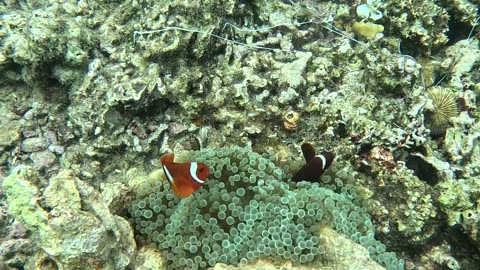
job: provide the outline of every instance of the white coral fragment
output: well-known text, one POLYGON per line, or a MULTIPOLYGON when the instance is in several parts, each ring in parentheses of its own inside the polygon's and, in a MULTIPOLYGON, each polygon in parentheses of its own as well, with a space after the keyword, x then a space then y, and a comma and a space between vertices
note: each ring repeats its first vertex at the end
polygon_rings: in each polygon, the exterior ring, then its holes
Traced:
POLYGON ((378 10, 378 5, 379 6, 381 2, 377 0, 367 0, 366 3, 357 6, 356 11, 357 15, 361 18, 368 19, 370 19, 374 21, 381 19, 383 17, 383 13, 382 12, 378 10))

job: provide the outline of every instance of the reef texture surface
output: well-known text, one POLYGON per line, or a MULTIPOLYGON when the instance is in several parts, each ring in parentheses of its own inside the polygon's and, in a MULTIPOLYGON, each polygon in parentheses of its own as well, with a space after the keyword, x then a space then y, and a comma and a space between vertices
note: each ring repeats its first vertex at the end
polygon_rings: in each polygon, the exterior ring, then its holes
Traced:
POLYGON ((480 98, 480 65, 478 0, 355 0, 335 1, 295 0, 221 1, 160 0, 90 1, 64 0, 0 1, 0 255, 0 269, 84 269, 87 263, 93 269, 479 269, 480 261, 480 98), (161 171, 160 155, 173 151, 179 160, 195 160, 209 165, 211 174, 205 186, 186 199, 175 198, 161 171), (291 175, 304 163, 299 146, 305 141, 336 154, 335 162, 318 183, 290 182, 291 175))

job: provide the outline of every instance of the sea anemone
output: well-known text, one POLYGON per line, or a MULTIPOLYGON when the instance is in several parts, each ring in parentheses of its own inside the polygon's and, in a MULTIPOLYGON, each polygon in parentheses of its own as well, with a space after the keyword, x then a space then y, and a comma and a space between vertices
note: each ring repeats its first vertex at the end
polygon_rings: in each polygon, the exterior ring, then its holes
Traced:
POLYGON ((434 87, 428 91, 431 99, 431 105, 427 114, 427 126, 431 131, 431 135, 438 135, 444 133, 449 123, 450 118, 458 115, 458 106, 454 94, 450 91, 444 88, 434 87))

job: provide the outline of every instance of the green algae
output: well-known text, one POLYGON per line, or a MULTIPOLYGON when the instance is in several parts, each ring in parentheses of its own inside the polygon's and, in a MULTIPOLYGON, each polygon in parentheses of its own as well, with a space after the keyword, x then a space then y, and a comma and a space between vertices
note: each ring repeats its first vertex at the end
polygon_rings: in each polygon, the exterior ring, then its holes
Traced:
POLYGON ((6 194, 9 205, 8 209, 11 214, 18 218, 21 223, 29 230, 46 230, 49 215, 44 209, 39 206, 40 193, 36 185, 39 180, 37 172, 32 168, 21 166, 14 169, 9 176, 4 179, 2 186, 2 188, 6 194))

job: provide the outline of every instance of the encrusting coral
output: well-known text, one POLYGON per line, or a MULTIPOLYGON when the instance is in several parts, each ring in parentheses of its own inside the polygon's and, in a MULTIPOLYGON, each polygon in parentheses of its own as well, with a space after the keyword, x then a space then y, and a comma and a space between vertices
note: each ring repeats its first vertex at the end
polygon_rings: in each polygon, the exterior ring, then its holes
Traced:
MULTIPOLYGON (((128 223, 124 218, 111 214, 105 201, 108 195, 100 193, 76 177, 68 170, 62 171, 50 179, 49 184, 41 195, 39 186, 40 178, 36 170, 27 166, 17 166, 3 182, 2 188, 7 198, 9 213, 29 231, 36 240, 36 245, 28 250, 34 254, 28 254, 25 265, 25 269, 46 269, 44 265, 52 266, 52 269, 77 269, 84 261, 88 261, 91 268, 122 269, 129 264, 136 247, 131 229, 128 223), (91 209, 93 213, 85 211, 81 208, 91 209)), ((112 192, 113 189, 105 187, 105 192, 112 192)), ((0 253, 6 252, 0 248, 0 253)))

